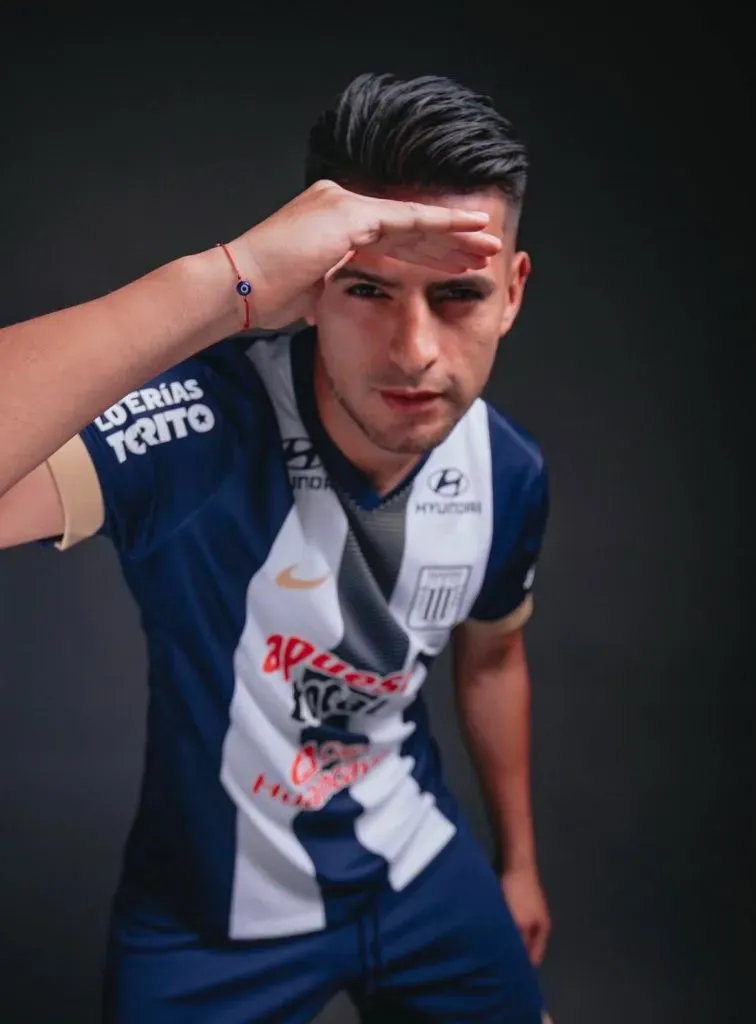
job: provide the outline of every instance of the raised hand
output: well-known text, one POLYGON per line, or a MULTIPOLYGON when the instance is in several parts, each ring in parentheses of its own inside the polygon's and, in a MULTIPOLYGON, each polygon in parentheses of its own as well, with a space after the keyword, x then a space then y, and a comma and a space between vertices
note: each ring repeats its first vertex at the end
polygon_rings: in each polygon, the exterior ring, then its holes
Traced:
POLYGON ((351 192, 330 181, 321 180, 230 244, 242 273, 250 278, 255 288, 255 322, 262 327, 280 327, 299 318, 327 278, 359 251, 370 251, 452 274, 484 267, 490 257, 501 251, 501 239, 484 231, 489 219, 486 213, 366 196, 351 192))

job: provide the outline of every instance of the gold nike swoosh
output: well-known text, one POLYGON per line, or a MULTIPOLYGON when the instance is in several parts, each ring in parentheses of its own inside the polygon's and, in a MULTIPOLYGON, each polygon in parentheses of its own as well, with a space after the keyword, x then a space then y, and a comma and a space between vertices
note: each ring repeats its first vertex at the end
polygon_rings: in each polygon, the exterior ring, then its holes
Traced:
POLYGON ((328 573, 320 577, 309 579, 298 578, 293 575, 293 571, 296 566, 292 565, 282 570, 276 575, 275 580, 278 585, 284 588, 291 589, 309 589, 314 588, 322 584, 328 577, 328 573))

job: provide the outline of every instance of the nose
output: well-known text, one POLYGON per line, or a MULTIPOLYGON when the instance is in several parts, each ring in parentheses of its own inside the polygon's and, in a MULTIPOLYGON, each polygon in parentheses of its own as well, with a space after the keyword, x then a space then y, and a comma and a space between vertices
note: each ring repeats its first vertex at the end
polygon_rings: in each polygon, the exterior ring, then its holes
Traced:
POLYGON ((421 305, 417 304, 402 311, 395 324, 389 348, 389 358, 410 382, 419 381, 423 376, 435 363, 439 356, 439 345, 435 326, 428 311, 424 312, 421 305))

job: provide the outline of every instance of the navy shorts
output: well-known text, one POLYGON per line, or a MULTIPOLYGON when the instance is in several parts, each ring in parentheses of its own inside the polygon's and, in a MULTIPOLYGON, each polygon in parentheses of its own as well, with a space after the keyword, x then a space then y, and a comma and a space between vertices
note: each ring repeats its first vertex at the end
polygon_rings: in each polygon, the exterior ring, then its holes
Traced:
POLYGON ((154 912, 146 913, 136 903, 120 908, 113 918, 106 973, 104 1018, 107 1024, 300 1024, 309 1023, 337 992, 347 991, 359 1009, 364 1024, 464 1024, 542 1024, 542 1002, 536 977, 501 893, 499 882, 480 845, 461 822, 459 831, 433 863, 401 893, 382 890, 370 913, 343 927, 292 938, 211 945, 167 915, 156 927, 154 912))

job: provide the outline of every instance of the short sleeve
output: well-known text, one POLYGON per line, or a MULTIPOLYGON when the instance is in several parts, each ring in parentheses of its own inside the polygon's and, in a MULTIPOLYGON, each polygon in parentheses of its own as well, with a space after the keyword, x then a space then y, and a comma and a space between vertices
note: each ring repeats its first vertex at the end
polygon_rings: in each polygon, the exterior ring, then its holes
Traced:
POLYGON ((494 527, 494 535, 488 567, 482 588, 471 611, 470 618, 481 621, 503 620, 509 630, 518 629, 527 622, 533 612, 533 589, 537 563, 541 552, 549 515, 549 481, 546 467, 542 462, 536 472, 528 474, 527 484, 503 505, 494 527))
POLYGON ((106 534, 123 554, 130 557, 144 556, 171 536, 213 496, 232 469, 242 444, 254 442, 254 396, 249 393, 253 368, 243 355, 229 348, 227 361, 216 351, 211 359, 195 358, 184 362, 126 395, 103 413, 48 460, 65 512, 65 532, 55 545, 63 550, 96 533, 106 534))

